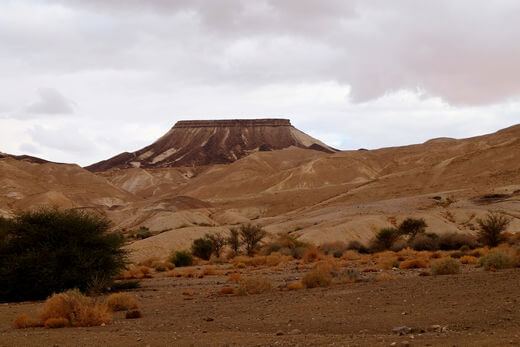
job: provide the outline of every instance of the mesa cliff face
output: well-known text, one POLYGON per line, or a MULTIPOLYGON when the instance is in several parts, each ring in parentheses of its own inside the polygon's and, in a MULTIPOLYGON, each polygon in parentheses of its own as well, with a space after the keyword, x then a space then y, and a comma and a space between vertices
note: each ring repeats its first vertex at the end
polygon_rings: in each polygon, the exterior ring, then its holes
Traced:
POLYGON ((117 168, 121 169, 134 167, 147 168, 154 168, 196 166, 231 163, 255 151, 266 151, 283 149, 292 146, 332 153, 337 151, 293 127, 288 119, 236 119, 234 120, 204 120, 182 121, 177 122, 171 130, 152 144, 142 149, 132 153, 125 152, 107 160, 90 165, 86 169, 97 172, 117 168))

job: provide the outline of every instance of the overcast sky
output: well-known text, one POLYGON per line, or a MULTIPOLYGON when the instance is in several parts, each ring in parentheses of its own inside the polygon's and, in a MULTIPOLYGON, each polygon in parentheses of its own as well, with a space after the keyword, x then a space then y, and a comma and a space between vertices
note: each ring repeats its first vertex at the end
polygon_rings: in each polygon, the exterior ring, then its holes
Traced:
POLYGON ((134 151, 152 142, 166 132, 177 120, 278 117, 289 118, 296 127, 333 146, 343 149, 372 148, 419 143, 438 137, 460 138, 489 133, 520 122, 520 2, 513 0, 478 1, 426 0, 392 1, 296 0, 0 0, 0 151, 15 154, 28 154, 55 161, 87 165, 125 151, 134 151))

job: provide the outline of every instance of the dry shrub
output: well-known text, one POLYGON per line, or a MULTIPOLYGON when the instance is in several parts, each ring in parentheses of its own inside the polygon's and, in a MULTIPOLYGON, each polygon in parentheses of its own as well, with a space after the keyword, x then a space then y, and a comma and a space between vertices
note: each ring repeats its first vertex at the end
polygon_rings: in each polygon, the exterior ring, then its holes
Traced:
POLYGON ((419 251, 423 251, 425 250, 430 251, 434 251, 438 249, 439 247, 439 243, 437 239, 438 238, 428 236, 428 235, 423 234, 419 234, 409 242, 410 247, 415 250, 419 251))
POLYGON ((216 273, 215 268, 211 266, 208 266, 203 268, 202 273, 203 275, 208 276, 215 275, 216 273))
POLYGON ((174 269, 175 267, 176 266, 172 263, 168 262, 158 262, 153 265, 154 270, 158 272, 163 272, 174 269))
POLYGON ((466 245, 471 249, 477 248, 479 244, 476 237, 470 234, 456 233, 449 233, 447 234, 443 234, 439 236, 438 240, 439 244, 439 248, 442 250, 457 250, 466 245))
POLYGON ((220 293, 223 294, 227 295, 232 294, 234 294, 235 290, 233 287, 223 287, 222 289, 221 287, 220 293))
POLYGON ((238 282, 238 281, 242 280, 242 278, 241 274, 237 273, 234 273, 230 275, 227 280, 229 282, 234 281, 238 282))
POLYGON ((109 296, 107 300, 107 305, 113 312, 139 308, 138 307, 138 302, 134 297, 127 293, 116 293, 109 296))
POLYGON ((480 261, 481 265, 483 266, 485 270, 494 270, 510 268, 516 266, 516 259, 503 252, 499 251, 493 251, 484 256, 480 261))
POLYGON ((334 277, 340 274, 340 266, 335 262, 331 260, 327 260, 329 261, 321 261, 315 264, 314 268, 318 271, 323 272, 327 272, 329 273, 334 277))
POLYGON ((183 295, 187 296, 191 296, 195 295, 195 291, 192 289, 187 289, 183 291, 182 294, 183 295))
POLYGON ((192 268, 186 268, 182 273, 182 277, 189 278, 195 278, 195 270, 192 268))
POLYGON ((241 263, 242 264, 244 264, 244 268, 246 266, 253 266, 253 262, 252 257, 244 256, 237 256, 232 259, 231 263, 238 267, 237 265, 241 263))
POLYGON ((462 264, 474 264, 478 263, 478 259, 476 257, 468 255, 464 255, 466 256, 463 256, 459 259, 462 264))
POLYGON ((125 317, 127 319, 137 319, 142 317, 142 315, 141 311, 137 310, 134 310, 126 312, 125 317))
POLYGON ((358 251, 354 250, 348 250, 344 252, 341 258, 345 260, 349 260, 349 261, 362 259, 361 258, 361 256, 358 251))
POLYGON ((321 272, 315 269, 303 275, 302 281, 303 285, 307 288, 324 287, 330 286, 332 282, 332 277, 330 273, 321 271, 321 272))
POLYGON ((27 314, 23 314, 19 316, 14 320, 14 327, 17 329, 22 329, 34 327, 39 327, 43 326, 42 321, 28 316, 27 314))
POLYGON ((320 260, 324 257, 323 256, 322 252, 317 248, 313 246, 307 248, 302 257, 303 260, 308 263, 315 262, 320 260))
POLYGON ((303 289, 304 287, 303 283, 300 281, 294 281, 287 284, 287 289, 290 290, 296 290, 303 289))
POLYGON ((340 258, 343 254, 348 248, 347 244, 344 242, 340 241, 336 241, 334 242, 330 242, 320 245, 319 249, 326 255, 331 255, 336 258, 340 258))
POLYGON ((168 277, 182 277, 182 272, 181 272, 177 270, 173 270, 169 272, 165 275, 168 277))
POLYGON ((243 279, 240 283, 237 292, 240 295, 247 295, 260 294, 272 290, 272 283, 267 277, 259 276, 257 277, 251 277, 243 279))
POLYGON ((46 320, 44 324, 45 328, 62 328, 70 325, 69 319, 61 317, 59 318, 50 318, 46 320))
POLYGON ((457 260, 453 258, 445 258, 434 261, 431 265, 431 270, 433 275, 441 275, 458 274, 460 271, 460 262, 457 260))
POLYGON ((284 258, 281 254, 277 252, 274 252, 272 253, 266 257, 266 265, 269 266, 276 266, 284 260, 284 258))
POLYGON ((297 266, 297 270, 300 271, 311 269, 313 266, 309 264, 301 264, 297 266))
POLYGON ((424 268, 428 268, 429 264, 428 260, 417 258, 418 259, 403 260, 405 261, 401 262, 399 268, 402 269, 411 269, 424 268))
POLYGON ((435 251, 437 252, 433 252, 430 256, 430 259, 439 259, 443 257, 442 253, 439 251, 435 251))
POLYGON ((405 259, 415 258, 417 256, 418 252, 410 248, 404 248, 397 252, 398 257, 403 257, 405 259))
POLYGON ((335 276, 334 281, 337 283, 343 283, 341 284, 348 283, 354 283, 358 281, 360 276, 359 272, 355 269, 348 269, 346 270, 341 272, 335 276))
POLYGON ((375 279, 379 282, 391 280, 394 278, 389 274, 385 272, 382 272, 378 274, 375 279))
POLYGON ((255 256, 252 258, 252 262, 254 266, 259 266, 266 265, 266 256, 255 256))
POLYGON ((160 263, 160 261, 158 257, 150 257, 139 263, 139 265, 145 266, 148 267, 153 267, 158 263, 160 263))
POLYGON ((66 318, 72 326, 97 326, 111 321, 112 315, 110 310, 106 304, 97 304, 90 298, 85 296, 76 289, 64 292, 59 294, 55 294, 47 299, 42 309, 39 313, 39 319, 44 322, 51 318, 66 318))

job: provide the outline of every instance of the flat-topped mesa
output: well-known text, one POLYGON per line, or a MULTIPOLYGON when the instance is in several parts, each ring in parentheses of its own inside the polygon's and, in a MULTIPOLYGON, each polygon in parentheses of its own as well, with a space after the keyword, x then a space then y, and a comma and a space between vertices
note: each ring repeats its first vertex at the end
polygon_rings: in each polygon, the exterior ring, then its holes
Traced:
POLYGON ((290 119, 227 119, 225 120, 183 120, 176 122, 173 128, 189 128, 212 127, 248 127, 267 126, 271 127, 286 126, 291 126, 290 119))
POLYGON ((292 146, 331 153, 335 152, 336 150, 300 131, 292 126, 289 119, 231 119, 227 120, 187 120, 179 121, 164 135, 152 144, 142 149, 132 153, 122 153, 112 158, 86 167, 92 171, 105 171, 117 168, 121 169, 134 167, 149 168, 196 166, 231 163, 255 151, 266 151, 283 149, 292 146))

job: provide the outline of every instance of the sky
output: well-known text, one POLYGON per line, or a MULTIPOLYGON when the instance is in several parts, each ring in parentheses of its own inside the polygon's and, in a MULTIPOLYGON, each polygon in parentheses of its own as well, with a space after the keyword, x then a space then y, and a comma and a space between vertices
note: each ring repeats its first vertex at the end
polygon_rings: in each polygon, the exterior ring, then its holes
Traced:
POLYGON ((218 0, 0 0, 0 152, 31 155, 58 162, 69 162, 85 166, 126 151, 131 152, 150 144, 170 129, 176 121, 192 119, 289 118, 294 126, 334 147, 346 150, 406 145, 440 137, 464 138, 493 132, 520 122, 520 19, 520 2, 513 0, 395 0, 218 0))

